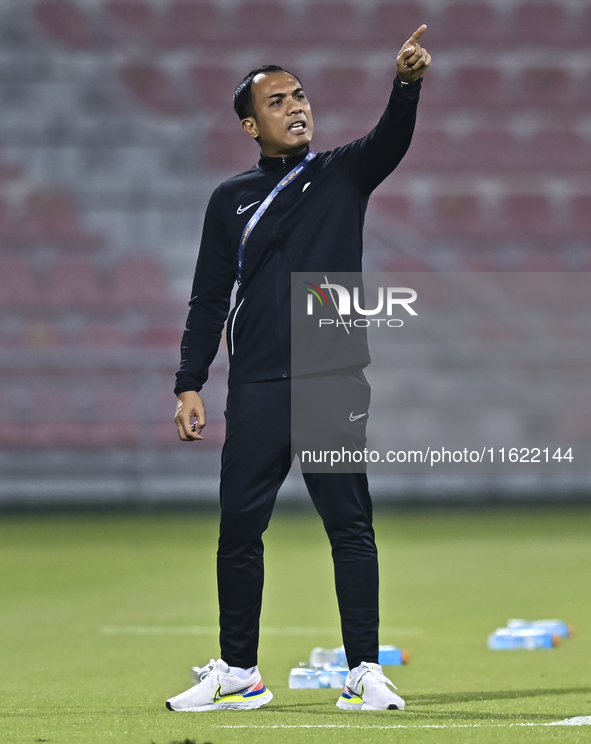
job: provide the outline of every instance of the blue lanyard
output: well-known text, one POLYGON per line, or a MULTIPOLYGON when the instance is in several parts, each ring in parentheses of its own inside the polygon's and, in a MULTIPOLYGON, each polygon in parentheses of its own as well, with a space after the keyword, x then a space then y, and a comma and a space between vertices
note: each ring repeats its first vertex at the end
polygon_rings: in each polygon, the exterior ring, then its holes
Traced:
POLYGON ((244 258, 244 254, 246 243, 254 228, 277 195, 306 169, 309 163, 318 153, 310 150, 303 161, 287 174, 277 186, 272 190, 249 220, 242 234, 239 247, 238 256, 238 284, 240 284, 242 279, 242 271, 244 258))

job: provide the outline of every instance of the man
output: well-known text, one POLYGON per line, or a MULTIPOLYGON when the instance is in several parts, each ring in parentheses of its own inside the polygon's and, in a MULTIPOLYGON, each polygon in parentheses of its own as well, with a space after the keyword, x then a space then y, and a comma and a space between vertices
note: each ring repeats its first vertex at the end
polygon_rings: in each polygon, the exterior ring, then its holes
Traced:
MULTIPOLYGON (((397 73, 388 106, 378 125, 366 137, 330 152, 315 153, 309 148, 314 129, 312 112, 299 79, 275 65, 254 69, 238 86, 233 102, 245 132, 259 143, 262 155, 256 167, 221 184, 213 193, 205 217, 175 393, 179 396, 175 420, 182 441, 200 440, 206 421, 204 404, 199 394, 217 351, 226 318, 230 371, 220 489, 221 519, 217 569, 220 612, 221 658, 203 669, 200 683, 166 702, 170 710, 196 712, 221 708, 254 709, 273 699, 256 667, 263 582, 263 533, 268 525, 277 493, 292 463, 290 352, 290 272, 361 272, 363 218, 370 193, 396 168, 411 143, 422 76, 431 64, 431 57, 418 43, 427 26, 420 26, 397 56, 397 73), (238 280, 236 304, 228 318, 231 291, 238 280)), ((404 709, 404 700, 391 691, 378 663, 378 566, 366 472, 346 473, 305 473, 304 479, 331 542, 344 645, 350 670, 338 707, 345 710, 404 709)), ((350 368, 329 358, 314 370, 317 390, 335 390, 358 401, 360 411, 367 411, 370 391, 362 371, 369 358, 350 368)), ((356 445, 365 441, 365 416, 357 416, 345 436, 356 445)), ((354 91, 350 92, 350 106, 355 106, 354 91)))

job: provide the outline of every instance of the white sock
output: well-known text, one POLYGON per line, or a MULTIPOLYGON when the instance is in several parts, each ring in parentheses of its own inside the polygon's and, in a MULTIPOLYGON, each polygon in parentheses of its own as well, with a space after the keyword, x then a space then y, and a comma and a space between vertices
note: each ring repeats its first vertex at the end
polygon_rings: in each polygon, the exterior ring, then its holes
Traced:
POLYGON ((255 668, 253 667, 246 669, 238 667, 229 666, 229 672, 240 679, 246 680, 251 676, 255 668))

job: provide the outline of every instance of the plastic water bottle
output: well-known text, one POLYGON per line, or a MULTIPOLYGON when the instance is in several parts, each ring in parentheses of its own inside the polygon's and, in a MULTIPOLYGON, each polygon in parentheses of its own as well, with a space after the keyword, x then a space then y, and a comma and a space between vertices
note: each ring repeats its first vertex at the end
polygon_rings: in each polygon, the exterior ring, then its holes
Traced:
POLYGON ((383 666, 404 665, 408 663, 410 659, 410 655, 408 651, 401 650, 400 648, 390 645, 380 645, 379 648, 378 663, 383 666))
POLYGON ((548 648, 552 648, 560 644, 561 639, 560 635, 547 632, 541 629, 527 628, 498 628, 494 633, 489 636, 487 644, 489 649, 496 650, 506 650, 521 649, 530 650, 548 648))
POLYGON ((347 661, 343 646, 331 649, 327 648, 317 647, 312 650, 310 656, 310 667, 315 668, 320 668, 326 665, 337 665, 343 667, 347 667, 347 661))
POLYGON ((519 619, 511 619, 507 624, 508 629, 520 629, 531 628, 545 631, 552 634, 556 634, 564 638, 571 637, 574 633, 574 628, 561 620, 555 619, 551 619, 530 621, 519 619))
MULTIPOLYGON (((339 648, 330 649, 318 647, 313 649, 310 656, 310 667, 315 668, 323 667, 327 664, 332 664, 347 668, 348 666, 345 651, 343 645, 339 648)), ((378 663, 383 666, 400 665, 407 664, 410 659, 409 653, 391 645, 379 645, 378 663)))
POLYGON ((328 664, 323 668, 312 668, 300 667, 292 669, 289 678, 289 688, 294 689, 313 689, 324 688, 339 689, 343 688, 345 683, 348 672, 348 668, 328 664))

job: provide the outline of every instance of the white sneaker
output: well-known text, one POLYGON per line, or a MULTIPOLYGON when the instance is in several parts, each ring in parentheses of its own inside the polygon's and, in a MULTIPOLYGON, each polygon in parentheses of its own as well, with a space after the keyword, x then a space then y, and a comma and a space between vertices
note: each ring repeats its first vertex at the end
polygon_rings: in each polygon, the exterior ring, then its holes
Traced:
POLYGON ((265 686, 257 667, 254 667, 252 674, 247 680, 241 679, 230 673, 228 665, 221 659, 217 661, 212 659, 208 665, 200 670, 200 682, 186 691, 166 701, 166 707, 172 711, 200 712, 221 709, 237 709, 242 710, 259 708, 272 700, 273 695, 265 686))
POLYGON ((382 672, 382 667, 378 664, 362 662, 359 666, 350 671, 347 677, 344 690, 336 705, 342 710, 403 710, 405 706, 405 701, 389 689, 388 684, 397 689, 393 684, 382 672))

